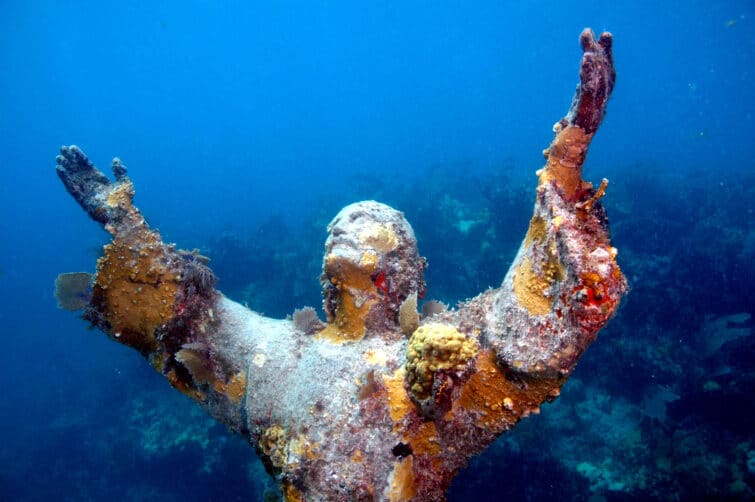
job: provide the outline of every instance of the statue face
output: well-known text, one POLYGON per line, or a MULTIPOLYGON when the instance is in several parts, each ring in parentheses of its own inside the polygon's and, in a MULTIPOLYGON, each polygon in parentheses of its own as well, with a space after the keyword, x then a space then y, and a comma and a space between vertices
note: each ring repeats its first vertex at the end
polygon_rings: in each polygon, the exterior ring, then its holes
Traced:
POLYGON ((386 205, 373 201, 365 201, 349 205, 341 210, 328 227, 329 235, 326 241, 321 282, 324 290, 326 314, 331 321, 337 316, 339 300, 347 293, 359 309, 367 301, 376 302, 388 307, 388 311, 396 311, 401 302, 414 291, 421 297, 425 289, 423 275, 425 260, 419 255, 413 230, 402 213, 386 205))

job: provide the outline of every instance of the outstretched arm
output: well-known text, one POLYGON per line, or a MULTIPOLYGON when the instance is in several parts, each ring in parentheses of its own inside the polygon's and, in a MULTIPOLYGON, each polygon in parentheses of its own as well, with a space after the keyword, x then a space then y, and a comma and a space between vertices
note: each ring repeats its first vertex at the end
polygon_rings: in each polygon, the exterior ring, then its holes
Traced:
MULTIPOLYGON (((156 370, 165 375, 173 386, 205 405, 212 414, 236 430, 242 430, 244 426, 240 419, 248 363, 237 355, 250 342, 240 330, 231 332, 218 341, 215 337, 223 323, 214 313, 224 298, 214 289, 216 278, 206 264, 208 259, 195 252, 183 251, 163 242, 159 233, 151 228, 133 203, 134 188, 124 165, 117 158, 112 161, 113 181, 95 167, 77 146, 61 147, 56 169, 67 190, 88 214, 113 236, 113 241, 104 247, 103 255, 98 261, 88 305, 83 316, 115 340, 136 349, 145 356, 156 370)), ((287 329, 282 325, 275 325, 272 331, 287 329)))
POLYGON ((330 224, 321 278, 327 323, 321 323, 311 311, 296 312, 293 321, 266 319, 231 301, 214 289, 215 280, 203 256, 163 243, 158 232, 150 228, 133 202, 134 189, 120 160, 113 160, 114 182, 98 171, 77 147, 63 147, 57 161, 57 172, 74 199, 113 236, 98 264, 85 317, 113 339, 139 350, 174 386, 200 403, 208 412, 249 439, 282 487, 287 500, 440 500, 456 472, 500 434, 556 396, 579 357, 614 312, 627 287, 610 244, 605 215, 598 200, 605 190, 605 182, 596 190, 581 180, 581 169, 589 144, 603 117, 614 79, 610 34, 603 34, 597 42, 588 29, 580 36, 583 49, 580 84, 568 115, 554 126, 556 137, 545 153, 547 164, 540 172, 534 214, 522 247, 499 289, 486 292, 455 310, 442 312, 419 321, 415 299, 424 292, 424 259, 419 255, 413 231, 400 212, 377 202, 362 202, 345 207, 330 224))
POLYGON ((526 237, 495 299, 495 305, 488 317, 486 331, 501 363, 509 367, 530 373, 565 376, 571 372, 577 360, 615 311, 628 286, 615 260, 617 252, 611 245, 606 214, 599 200, 605 193, 607 179, 596 189, 581 178, 582 167, 591 141, 605 114, 606 105, 614 85, 615 77, 611 48, 612 36, 604 32, 596 42, 590 30, 584 30, 580 38, 583 52, 579 83, 570 111, 554 127, 555 137, 549 148, 544 151, 546 164, 540 171, 534 211, 526 237))

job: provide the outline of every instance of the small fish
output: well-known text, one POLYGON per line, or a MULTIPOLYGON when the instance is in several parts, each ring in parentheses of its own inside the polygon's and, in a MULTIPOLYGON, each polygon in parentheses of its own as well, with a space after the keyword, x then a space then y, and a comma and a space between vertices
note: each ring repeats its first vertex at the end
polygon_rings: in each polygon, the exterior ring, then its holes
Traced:
POLYGON ((82 272, 76 272, 72 273, 65 273, 58 275, 55 281, 55 296, 58 302, 58 307, 66 310, 75 311, 83 309, 89 304, 93 279, 93 274, 82 272))

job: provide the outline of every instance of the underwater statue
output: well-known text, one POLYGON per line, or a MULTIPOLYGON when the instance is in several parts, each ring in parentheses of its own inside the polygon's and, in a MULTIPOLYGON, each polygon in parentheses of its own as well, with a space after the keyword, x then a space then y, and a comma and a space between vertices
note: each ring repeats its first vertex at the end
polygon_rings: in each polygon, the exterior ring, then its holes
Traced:
MULTIPOLYGON (((75 201, 113 237, 99 260, 83 317, 117 341, 136 349, 174 386, 252 444, 288 500, 419 500, 440 501, 456 472, 520 419, 539 412, 542 402, 554 400, 584 351, 616 310, 627 286, 610 242, 605 213, 599 200, 605 191, 606 179, 597 189, 580 178, 589 145, 602 120, 615 79, 609 32, 596 39, 588 28, 581 35, 582 55, 579 86, 568 114, 554 126, 555 138, 545 153, 546 165, 540 170, 533 215, 520 250, 499 288, 484 292, 452 309, 432 303, 420 317, 416 302, 425 293, 425 259, 419 255, 413 229, 398 210, 371 200, 346 206, 328 226, 321 280, 326 321, 322 323, 312 308, 296 311, 292 319, 278 320, 264 317, 229 299, 215 289, 215 278, 204 256, 166 244, 133 204, 134 187, 119 159, 112 160, 113 182, 100 172, 75 145, 61 148, 56 171, 75 201)), ((58 280, 65 291, 66 275, 58 280)))

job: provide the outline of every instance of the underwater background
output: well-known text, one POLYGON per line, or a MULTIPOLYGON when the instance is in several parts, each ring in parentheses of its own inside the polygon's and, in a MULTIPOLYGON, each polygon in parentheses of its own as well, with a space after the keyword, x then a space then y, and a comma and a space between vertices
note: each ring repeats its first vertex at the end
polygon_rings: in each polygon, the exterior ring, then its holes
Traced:
POLYGON ((167 384, 136 352, 113 343, 71 313, 57 308, 52 286, 58 272, 92 271, 107 235, 78 208, 54 173, 59 145, 76 143, 103 169, 116 154, 124 161, 137 188, 136 203, 165 240, 209 256, 223 293, 269 316, 284 317, 303 305, 321 306, 319 278, 326 223, 347 203, 370 198, 404 211, 429 262, 427 297, 452 304, 499 284, 527 229, 542 152, 552 139, 551 126, 566 113, 578 78, 579 34, 584 27, 612 31, 618 79, 606 118, 589 152, 584 178, 611 180, 604 202, 611 220, 613 240, 631 289, 620 310, 583 357, 559 399, 506 434, 458 475, 449 492, 449 501, 519 499, 601 500, 726 498, 751 499, 755 490, 755 339, 754 335, 755 285, 755 4, 752 0, 630 1, 353 2, 69 1, 4 0, 0 28, 0 208, 0 369, 0 500, 275 500, 278 494, 252 449, 167 384))

